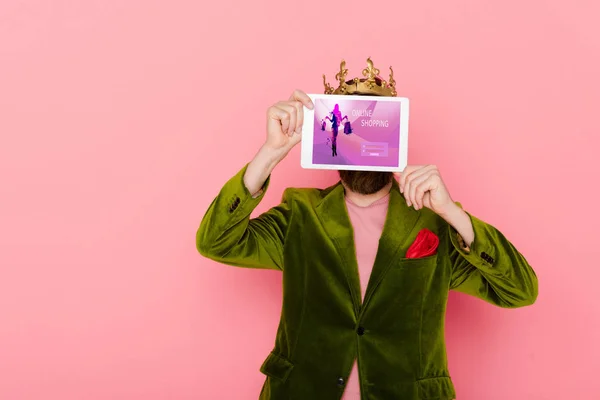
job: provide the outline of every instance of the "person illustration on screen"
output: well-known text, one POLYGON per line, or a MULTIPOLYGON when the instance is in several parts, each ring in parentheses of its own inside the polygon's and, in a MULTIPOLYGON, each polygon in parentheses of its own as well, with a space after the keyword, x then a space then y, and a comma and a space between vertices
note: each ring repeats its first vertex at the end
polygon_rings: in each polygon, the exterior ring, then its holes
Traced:
MULTIPOLYGON (((282 274, 282 307, 275 341, 259 369, 265 376, 258 398, 262 400, 296 399, 317 400, 418 400, 449 400, 457 398, 447 359, 444 331, 447 304, 450 291, 462 292, 496 306, 508 309, 529 306, 537 300, 538 280, 535 272, 525 257, 501 231, 466 210, 454 201, 437 165, 408 165, 396 176, 391 171, 338 170, 340 180, 327 187, 286 187, 278 204, 258 215, 252 216, 270 188, 271 179, 285 180, 290 174, 271 174, 301 140, 305 107, 314 111, 315 105, 307 94, 297 89, 288 99, 275 102, 266 113, 266 138, 252 160, 241 165, 216 192, 196 232, 196 247, 200 254, 221 264, 247 268, 276 270, 282 274)), ((347 79, 344 64, 340 68, 338 89, 325 86, 325 94, 396 96, 395 81, 382 81, 371 62, 361 78, 347 79)), ((342 118, 337 105, 331 114, 335 136, 342 118)), ((226 384, 216 398, 229 398, 226 384)), ((242 328, 238 333, 241 340, 246 339, 242 328)), ((247 366, 248 374, 259 367, 247 366)))
POLYGON ((337 139, 339 127, 345 119, 349 119, 346 114, 343 118, 339 109, 339 104, 335 104, 334 109, 325 118, 331 122, 332 126, 332 157, 337 156, 337 139))

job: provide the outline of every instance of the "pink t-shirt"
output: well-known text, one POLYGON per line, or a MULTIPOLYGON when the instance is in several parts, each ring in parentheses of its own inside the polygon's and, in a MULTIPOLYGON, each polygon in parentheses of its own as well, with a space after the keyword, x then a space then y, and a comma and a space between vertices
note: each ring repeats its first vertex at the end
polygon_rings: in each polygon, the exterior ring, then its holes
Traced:
MULTIPOLYGON (((389 193, 387 195, 366 207, 362 207, 354 204, 346 196, 346 204, 351 223, 354 231, 354 238, 361 290, 361 299, 364 299, 366 289, 376 256, 387 213, 389 201, 389 193)), ((360 390, 358 376, 357 363, 355 361, 343 395, 341 400, 360 400, 360 390)))

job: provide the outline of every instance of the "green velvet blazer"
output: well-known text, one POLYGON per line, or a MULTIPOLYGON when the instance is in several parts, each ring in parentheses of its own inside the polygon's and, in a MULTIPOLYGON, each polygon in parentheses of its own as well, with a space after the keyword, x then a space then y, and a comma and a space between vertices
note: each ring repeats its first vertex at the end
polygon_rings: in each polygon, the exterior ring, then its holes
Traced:
MULTIPOLYGON (((282 270, 283 276, 283 305, 275 343, 259 370, 266 375, 259 399, 340 400, 353 364, 357 359, 362 400, 449 400, 455 398, 455 389, 449 373, 444 337, 445 313, 449 291, 454 290, 474 296, 500 307, 513 308, 531 305, 537 299, 538 285, 536 274, 523 256, 499 230, 469 214, 476 234, 468 252, 461 247, 456 230, 431 210, 408 207, 396 181, 391 191, 387 216, 373 269, 362 301, 352 228, 344 201, 344 188, 340 182, 326 189, 290 188, 285 190, 280 204, 254 218, 249 217, 264 195, 253 198, 243 183, 246 165, 222 187, 203 218, 197 231, 196 244, 199 253, 208 258, 231 266, 282 270), (422 258, 405 258, 406 251, 422 228, 427 228, 437 234, 440 240, 436 254, 422 258)), ((266 192, 270 177, 263 186, 266 192)))

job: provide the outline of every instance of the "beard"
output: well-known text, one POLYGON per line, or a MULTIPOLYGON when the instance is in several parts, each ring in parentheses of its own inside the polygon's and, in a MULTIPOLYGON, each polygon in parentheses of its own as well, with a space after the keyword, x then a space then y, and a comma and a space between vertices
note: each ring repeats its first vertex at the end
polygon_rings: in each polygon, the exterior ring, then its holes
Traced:
POLYGON ((340 180, 353 192, 367 195, 375 193, 382 189, 392 181, 393 177, 393 172, 367 171, 339 170, 340 180))

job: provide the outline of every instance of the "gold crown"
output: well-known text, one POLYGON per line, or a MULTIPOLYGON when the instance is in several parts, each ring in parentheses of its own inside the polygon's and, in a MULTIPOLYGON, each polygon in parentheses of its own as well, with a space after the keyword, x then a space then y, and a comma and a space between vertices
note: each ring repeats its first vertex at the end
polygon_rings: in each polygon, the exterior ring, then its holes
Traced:
POLYGON ((395 86, 396 83, 393 77, 393 70, 390 65, 390 71, 389 82, 385 82, 379 75, 380 70, 375 68, 369 56, 367 60, 367 68, 363 69, 362 73, 365 78, 360 78, 356 77, 350 80, 346 80, 346 76, 349 71, 345 68, 346 63, 343 59, 340 65, 340 71, 335 75, 335 79, 339 82, 339 86, 335 89, 327 83, 325 73, 323 76, 323 81, 325 89, 325 94, 348 95, 358 94, 380 96, 390 96, 395 97, 397 94, 395 86))

